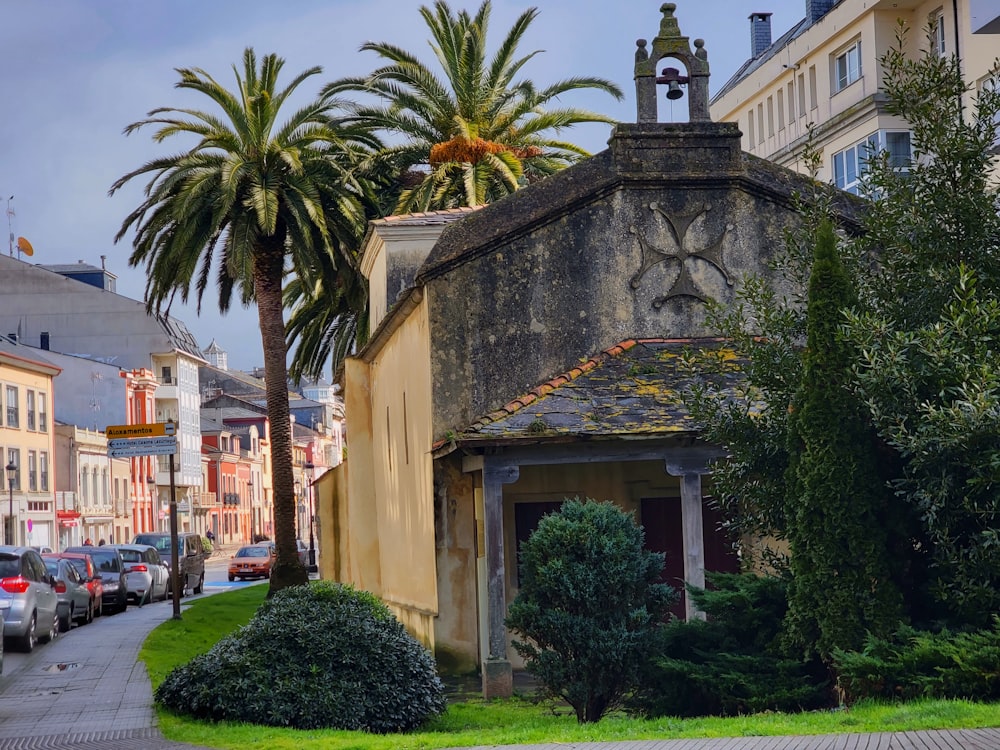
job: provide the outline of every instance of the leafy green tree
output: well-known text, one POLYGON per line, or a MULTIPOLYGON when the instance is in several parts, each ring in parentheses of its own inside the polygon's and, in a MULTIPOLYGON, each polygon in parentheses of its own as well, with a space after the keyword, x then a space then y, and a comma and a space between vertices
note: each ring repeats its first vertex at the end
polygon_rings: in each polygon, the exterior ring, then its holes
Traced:
POLYGON ((431 33, 431 47, 444 75, 443 79, 413 53, 389 43, 366 42, 360 49, 377 53, 387 63, 367 76, 343 79, 330 84, 323 92, 329 95, 357 92, 375 95, 382 103, 374 105, 359 103, 344 106, 359 122, 403 142, 382 149, 379 156, 393 164, 401 180, 419 174, 419 184, 403 189, 396 209, 399 213, 485 204, 517 190, 521 183, 544 177, 588 155, 584 149, 552 135, 579 123, 614 122, 606 116, 575 108, 546 108, 566 93, 580 89, 598 89, 620 99, 623 93, 613 82, 597 77, 573 77, 539 89, 531 80, 516 80, 538 50, 519 57, 518 47, 539 10, 532 8, 519 15, 491 58, 487 52, 487 33, 491 10, 491 0, 485 0, 473 16, 466 11, 454 12, 444 0, 436 0, 432 7, 421 6, 420 13, 431 33))
POLYGON ((182 68, 177 87, 203 94, 220 112, 168 107, 155 109, 144 119, 126 127, 126 135, 148 126, 158 127, 153 137, 158 143, 176 135, 193 136, 194 144, 178 153, 154 159, 114 182, 112 194, 137 177, 149 176, 143 201, 125 219, 115 241, 135 230, 130 266, 146 266, 146 302, 149 311, 167 311, 177 294, 185 302, 193 290, 200 310, 203 295, 214 275, 221 312, 227 312, 234 294, 243 305, 257 304, 263 350, 274 481, 274 524, 278 557, 271 579, 271 592, 308 580, 296 550, 291 430, 289 412, 282 286, 287 274, 292 273, 306 286, 318 284, 322 271, 351 270, 352 254, 366 218, 358 200, 362 191, 352 174, 352 165, 378 143, 365 130, 333 120, 335 103, 323 97, 303 105, 280 124, 278 119, 288 99, 303 82, 322 71, 317 66, 302 72, 281 90, 276 85, 284 60, 268 54, 259 61, 252 49, 244 51, 242 73, 234 66, 237 88, 231 92, 200 68, 182 68))
POLYGON ((514 640, 514 648, 526 659, 527 669, 538 677, 547 691, 571 704, 580 723, 599 721, 606 711, 620 705, 627 692, 636 684, 639 667, 674 595, 669 586, 657 582, 663 566, 663 555, 643 549, 643 531, 628 514, 614 504, 575 500, 564 501, 559 512, 545 516, 520 550, 520 590, 509 608, 507 626, 526 640, 514 640))
POLYGON ((896 46, 882 59, 890 111, 909 122, 914 158, 903 172, 884 155, 874 160, 869 180, 872 209, 863 243, 880 250, 876 273, 858 277, 868 304, 850 320, 849 332, 860 352, 854 388, 863 399, 880 436, 899 457, 900 468, 892 482, 898 506, 919 521, 919 534, 907 554, 928 595, 914 622, 983 627, 1000 604, 1000 538, 997 534, 1000 506, 996 490, 1000 476, 998 326, 997 304, 1000 299, 1000 191, 996 178, 996 120, 1000 110, 1000 91, 986 86, 977 91, 964 81, 959 60, 927 52, 913 59, 904 55, 906 32, 901 26, 896 46))
POLYGON ((802 381, 792 405, 788 426, 789 452, 786 510, 792 576, 786 624, 792 638, 805 653, 829 657, 834 648, 853 649, 861 647, 866 631, 881 635, 891 632, 901 618, 901 597, 891 574, 884 518, 888 491, 876 468, 875 439, 862 404, 849 390, 856 353, 842 334, 844 313, 858 304, 854 288, 839 258, 833 226, 826 220, 819 227, 808 292, 806 328, 807 336, 802 381))

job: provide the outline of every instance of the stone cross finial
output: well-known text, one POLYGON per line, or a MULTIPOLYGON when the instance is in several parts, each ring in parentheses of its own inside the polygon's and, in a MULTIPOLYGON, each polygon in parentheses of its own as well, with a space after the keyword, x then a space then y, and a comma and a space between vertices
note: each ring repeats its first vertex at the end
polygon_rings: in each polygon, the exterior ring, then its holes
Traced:
POLYGON ((658 35, 653 39, 651 51, 646 51, 646 39, 638 39, 635 57, 635 74, 638 122, 657 122, 656 83, 669 83, 671 92, 679 96, 679 85, 687 84, 690 122, 710 122, 708 89, 709 66, 703 39, 694 39, 695 52, 691 48, 688 37, 681 35, 677 20, 674 15, 676 3, 665 3, 660 7, 663 14, 658 35), (679 76, 677 69, 665 69, 661 81, 657 80, 657 65, 665 57, 676 59, 686 67, 687 76, 679 76))

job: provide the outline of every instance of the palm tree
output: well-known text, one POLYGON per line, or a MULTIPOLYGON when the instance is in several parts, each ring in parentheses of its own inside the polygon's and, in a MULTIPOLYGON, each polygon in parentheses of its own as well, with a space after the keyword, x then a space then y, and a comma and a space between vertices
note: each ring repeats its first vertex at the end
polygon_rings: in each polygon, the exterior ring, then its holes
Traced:
POLYGON ((382 105, 346 104, 352 117, 378 131, 404 138, 404 143, 382 149, 379 157, 390 160, 402 180, 414 168, 422 173, 417 186, 403 189, 395 211, 405 212, 487 204, 516 190, 524 183, 544 177, 589 155, 583 148, 551 136, 578 123, 615 122, 606 116, 574 108, 545 109, 562 94, 579 89, 598 89, 621 100, 622 92, 613 82, 593 77, 573 77, 539 90, 531 80, 514 81, 537 51, 518 57, 517 48, 538 12, 535 7, 524 12, 512 26, 491 59, 487 59, 486 43, 491 3, 485 0, 474 17, 465 11, 454 14, 445 0, 435 0, 433 7, 422 6, 419 10, 431 33, 431 46, 446 77, 442 82, 418 57, 392 44, 368 42, 360 49, 375 52, 389 62, 366 77, 340 79, 326 86, 324 95, 364 91, 382 100, 382 105))
POLYGON ((366 219, 359 200, 362 190, 350 170, 355 160, 380 144, 362 128, 335 120, 338 103, 324 95, 294 111, 284 123, 277 122, 282 106, 304 81, 322 71, 317 67, 307 69, 279 91, 276 82, 285 61, 273 54, 261 58, 259 68, 252 48, 244 51, 242 72, 234 65, 237 89, 228 91, 202 69, 180 69, 177 87, 199 92, 213 101, 221 115, 194 109, 158 108, 124 130, 127 135, 149 125, 158 127, 152 138, 159 143, 180 133, 197 139, 189 150, 153 160, 117 180, 109 191, 112 195, 135 177, 149 175, 142 203, 126 217, 114 241, 119 242, 131 228, 135 230, 130 266, 146 265, 146 309, 166 312, 177 295, 185 302, 194 289, 200 313, 202 297, 214 274, 220 311, 227 312, 235 290, 244 306, 256 301, 263 348, 275 494, 274 519, 278 558, 271 579, 271 592, 306 581, 308 576, 298 557, 295 536, 295 505, 282 292, 283 280, 291 271, 305 290, 321 287, 321 280, 340 269, 351 270, 352 256, 366 219))
MULTIPOLYGON (((379 186, 383 204, 388 195, 397 213, 487 204, 589 155, 582 147, 549 136, 578 123, 615 122, 606 116, 574 108, 544 109, 564 93, 578 89, 599 89, 621 99, 621 89, 607 80, 590 77, 571 78, 540 90, 530 81, 513 80, 537 51, 518 58, 517 48, 538 11, 532 7, 518 18, 491 59, 487 61, 486 42, 491 3, 485 0, 474 17, 464 11, 454 14, 444 0, 437 0, 432 8, 421 7, 420 12, 431 32, 433 49, 446 76, 443 82, 415 56, 388 43, 366 43, 360 49, 377 53, 389 63, 365 77, 341 79, 328 85, 322 93, 332 97, 351 91, 372 94, 385 102, 381 107, 346 101, 342 103, 349 119, 404 142, 400 145, 382 148, 369 165, 369 175, 379 186)), ((288 333, 290 342, 298 340, 292 364, 292 376, 318 377, 331 359, 334 373, 346 355, 366 341, 366 296, 357 294, 358 284, 346 284, 342 273, 336 283, 327 283, 314 294, 291 284, 286 291, 286 303, 292 310, 288 333)))

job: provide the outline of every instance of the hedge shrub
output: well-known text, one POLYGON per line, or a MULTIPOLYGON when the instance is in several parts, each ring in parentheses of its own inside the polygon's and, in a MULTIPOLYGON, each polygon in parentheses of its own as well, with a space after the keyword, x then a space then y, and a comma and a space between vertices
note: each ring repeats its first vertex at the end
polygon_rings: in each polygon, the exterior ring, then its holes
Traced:
POLYGON ((429 652, 411 636, 381 601, 371 594, 330 582, 285 588, 264 602, 247 626, 220 640, 210 651, 173 670, 156 691, 156 699, 169 709, 203 719, 237 721, 302 729, 331 728, 385 733, 412 730, 445 709, 444 688, 429 652))
POLYGON ((628 711, 649 717, 670 716, 731 716, 768 710, 795 711, 820 707, 833 701, 824 667, 817 661, 807 662, 787 657, 777 650, 783 619, 787 609, 786 584, 782 579, 742 574, 708 573, 709 590, 689 589, 688 594, 708 616, 708 620, 672 621, 659 630, 641 674, 641 685, 627 705, 628 711))
POLYGON ((638 668, 673 596, 673 590, 658 581, 663 565, 663 555, 644 549, 642 531, 629 514, 612 504, 574 499, 564 502, 559 512, 545 516, 520 550, 521 579, 519 593, 509 609, 507 624, 522 639, 513 641, 514 648, 525 658, 527 670, 536 676, 549 694, 563 699, 574 708, 579 723, 598 721, 608 709, 618 706, 634 685, 638 668))
POLYGON ((868 637, 862 651, 838 651, 834 652, 833 665, 846 702, 851 703, 866 698, 903 700, 917 698, 967 699, 981 701, 1000 701, 1000 620, 995 617, 992 629, 967 632, 952 632, 945 630, 938 632, 921 631, 902 625, 891 638, 868 637))

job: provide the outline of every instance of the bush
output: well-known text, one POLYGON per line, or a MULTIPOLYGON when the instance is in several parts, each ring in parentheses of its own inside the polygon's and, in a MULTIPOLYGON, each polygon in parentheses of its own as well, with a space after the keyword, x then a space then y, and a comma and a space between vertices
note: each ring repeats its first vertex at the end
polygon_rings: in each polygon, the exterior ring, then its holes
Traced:
POLYGON ((643 548, 643 532, 624 511, 612 504, 575 500, 566 501, 559 512, 545 516, 520 550, 521 582, 519 594, 509 608, 508 627, 528 641, 513 641, 514 648, 526 659, 527 670, 536 676, 550 695, 560 697, 574 708, 579 723, 598 721, 606 711, 618 705, 633 685, 653 634, 674 595, 671 588, 657 582, 663 566, 663 556, 643 548))
POLYGON ((1000 619, 994 618, 994 627, 989 630, 956 633, 945 630, 936 633, 916 630, 907 626, 901 626, 892 637, 881 639, 869 636, 862 651, 853 652, 835 651, 833 663, 846 701, 852 703, 865 698, 897 699, 901 700, 919 698, 968 699, 987 702, 1000 700, 1000 619))
POLYGON ((247 626, 220 640, 209 652, 172 671, 156 691, 156 699, 169 709, 203 719, 238 721, 303 729, 332 728, 382 733, 412 730, 445 709, 444 689, 429 652, 408 633, 388 608, 373 595, 327 581, 283 589, 264 602, 247 626))
POLYGON ((650 717, 669 716, 737 715, 768 710, 795 711, 820 707, 831 701, 823 667, 818 661, 808 662, 787 658, 776 650, 787 606, 785 583, 782 579, 733 574, 708 573, 709 590, 689 589, 688 594, 708 616, 708 620, 673 621, 659 631, 642 671, 640 687, 627 705, 628 710, 650 717))

